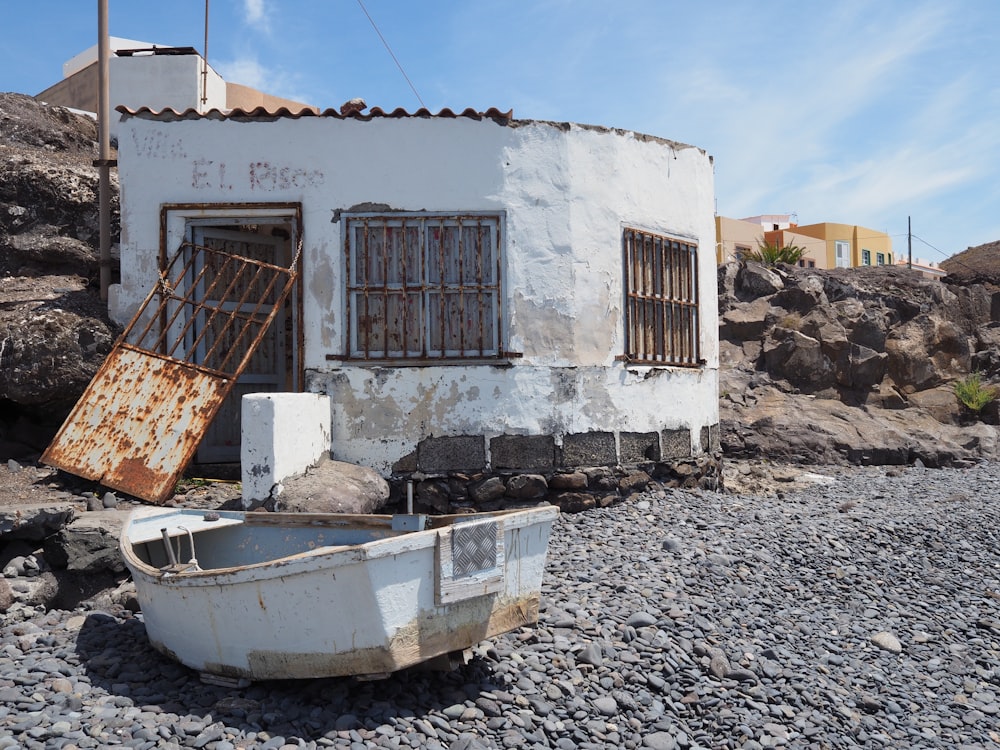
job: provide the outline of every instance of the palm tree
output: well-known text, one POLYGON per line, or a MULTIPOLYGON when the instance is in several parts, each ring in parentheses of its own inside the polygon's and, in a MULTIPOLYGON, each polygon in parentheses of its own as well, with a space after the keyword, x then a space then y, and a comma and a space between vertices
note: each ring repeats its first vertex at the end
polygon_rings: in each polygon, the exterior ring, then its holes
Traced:
POLYGON ((769 267, 781 263, 795 265, 804 255, 807 249, 794 245, 788 245, 780 246, 776 243, 758 241, 756 250, 747 251, 744 255, 745 259, 755 261, 769 267))

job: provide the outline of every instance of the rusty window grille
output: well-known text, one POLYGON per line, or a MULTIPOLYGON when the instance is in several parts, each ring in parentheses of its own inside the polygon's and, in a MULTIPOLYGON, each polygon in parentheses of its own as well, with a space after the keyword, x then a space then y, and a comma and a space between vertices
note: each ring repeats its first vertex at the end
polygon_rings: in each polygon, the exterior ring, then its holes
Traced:
POLYGON ((500 279, 501 215, 494 215, 419 214, 357 215, 346 219, 347 287, 350 357, 366 359, 459 359, 500 357, 500 279))
POLYGON ((664 236, 626 227, 623 234, 626 298, 626 345, 625 360, 639 364, 690 366, 700 366, 698 285, 697 280, 697 246, 664 236))

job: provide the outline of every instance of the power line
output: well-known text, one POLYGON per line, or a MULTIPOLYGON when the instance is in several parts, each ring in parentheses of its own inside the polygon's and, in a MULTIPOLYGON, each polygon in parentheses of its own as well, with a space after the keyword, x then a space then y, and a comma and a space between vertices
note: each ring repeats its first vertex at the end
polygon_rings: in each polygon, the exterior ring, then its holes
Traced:
POLYGON ((944 252, 929 243, 918 236, 914 234, 910 235, 925 245, 934 250, 947 259, 947 258, 951 257, 944 252))
POLYGON ((427 108, 413 84, 410 80, 405 71, 371 16, 367 10, 362 0, 357 0, 358 4, 366 16, 388 52, 397 66, 406 81, 423 108, 427 108))

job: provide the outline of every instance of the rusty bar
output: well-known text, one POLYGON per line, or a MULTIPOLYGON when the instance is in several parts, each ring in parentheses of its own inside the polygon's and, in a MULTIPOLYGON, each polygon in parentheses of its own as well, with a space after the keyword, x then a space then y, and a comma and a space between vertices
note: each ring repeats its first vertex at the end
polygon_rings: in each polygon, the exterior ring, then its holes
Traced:
POLYGON ((429 223, 422 219, 418 222, 420 227, 419 235, 420 239, 419 256, 419 261, 421 265, 419 277, 419 292, 421 303, 420 327, 418 334, 420 341, 420 352, 419 357, 423 359, 429 359, 429 342, 430 306, 426 291, 426 282, 429 272, 429 266, 428 257, 430 245, 430 239, 428 235, 429 223))
POLYGON ((495 337, 502 328, 502 311, 499 304, 501 270, 499 219, 490 215, 360 216, 348 220, 348 242, 344 250, 349 263, 365 263, 366 271, 348 275, 348 305, 363 305, 352 350, 347 356, 371 359, 395 357, 396 348, 389 346, 390 338, 400 337, 399 358, 410 360, 457 357, 477 354, 481 357, 501 355, 495 343, 486 344, 486 314, 495 315, 495 337), (376 251, 369 242, 369 235, 375 225, 382 229, 383 245, 378 261, 384 277, 381 283, 375 283, 368 267, 376 251), (496 278, 491 284, 485 281, 485 252, 494 252, 496 278), (371 307, 373 294, 378 294, 385 307, 383 318, 372 323, 371 307), (372 351, 373 329, 377 324, 385 341, 380 350, 372 351), (390 315, 390 302, 401 294, 398 314, 390 315), (467 316, 479 314, 474 331, 472 326, 466 331, 467 316), (390 282, 389 276, 393 269, 402 274, 402 279, 390 282), (492 245, 482 234, 487 231, 495 233, 495 241, 492 245), (475 279, 466 283, 465 275, 472 272, 471 264, 475 264, 475 279), (366 237, 359 241, 356 234, 363 223, 366 237), (390 248, 390 236, 396 236, 397 243, 390 248), (491 311, 483 310, 487 300, 491 301, 491 311), (465 238, 467 231, 477 232, 475 237, 465 238), (470 310, 470 304, 478 305, 478 312, 470 310), (432 310, 440 319, 434 324, 432 310), (477 346, 470 343, 474 337, 479 340, 477 346), (492 355, 485 354, 488 348, 494 350, 492 355), (439 298, 432 308, 435 293, 439 298), (441 341, 434 345, 435 336, 441 341))
POLYGON ((352 348, 352 336, 357 335, 356 326, 352 324, 351 318, 353 309, 352 298, 354 288, 352 278, 352 268, 357 265, 351 263, 352 236, 354 231, 354 222, 346 219, 344 230, 345 277, 346 281, 345 305, 347 336, 347 355, 350 356, 352 348))
POLYGON ((402 328, 401 349, 403 357, 409 356, 409 317, 410 311, 408 285, 408 270, 409 240, 405 216, 401 221, 400 229, 402 242, 401 267, 402 313, 402 328))
POLYGON ((495 324, 493 345, 498 356, 503 353, 502 324, 502 307, 501 300, 503 299, 500 244, 501 240, 501 220, 498 216, 493 223, 494 231, 493 239, 494 257, 494 306, 495 324))
POLYGON ((369 223, 366 218, 363 222, 363 237, 362 241, 363 251, 363 258, 360 265, 364 269, 362 277, 363 283, 362 291, 364 316, 359 316, 358 323, 359 335, 361 334, 362 320, 364 324, 364 359, 370 359, 370 346, 371 330, 369 300, 370 268, 369 270, 369 223))
POLYGON ((446 327, 445 322, 446 318, 445 313, 445 243, 444 239, 445 231, 444 219, 440 218, 439 223, 440 234, 439 236, 438 249, 439 259, 438 263, 439 281, 439 317, 440 339, 440 350, 438 355, 442 360, 446 355, 446 343, 445 339, 446 327))
POLYGON ((686 270, 681 262, 680 242, 672 241, 671 246, 671 263, 677 271, 675 277, 677 281, 676 287, 672 296, 675 301, 680 316, 674 328, 674 341, 672 355, 672 361, 683 363, 685 359, 683 350, 685 338, 686 317, 682 301, 685 297, 684 288, 686 284, 686 270))
MULTIPOLYGON (((290 292, 295 282, 295 276, 291 275, 286 281, 285 285, 266 318, 262 321, 250 347, 234 373, 233 377, 238 378, 244 371, 248 365, 256 349, 266 333, 267 329, 279 313, 279 309, 290 292)), ((278 279, 276 275, 268 287, 273 289, 273 284, 278 279)), ((261 307, 260 303, 254 313, 261 307)), ((249 329, 244 327, 244 331, 249 329)))
MULTIPOLYGON (((190 273, 194 274, 194 270, 198 268, 197 274, 184 286, 185 292, 184 297, 174 294, 173 298, 180 302, 170 319, 168 326, 172 326, 186 305, 191 308, 191 312, 186 318, 183 328, 177 335, 172 346, 164 351, 169 356, 173 356, 178 347, 183 343, 188 334, 197 322, 197 313, 206 307, 202 304, 194 301, 198 288, 208 271, 208 265, 203 261, 199 269, 196 261, 198 256, 210 253, 212 249, 190 243, 183 243, 192 250, 189 260, 185 263, 184 271, 174 283, 173 288, 181 287, 183 279, 190 273)), ((187 362, 192 360, 192 353, 196 348, 198 340, 189 349, 185 349, 183 356, 177 358, 187 362)), ((203 299, 214 289, 218 276, 214 282, 199 296, 203 299)))
POLYGON ((479 335, 479 355, 483 357, 485 349, 484 345, 485 339, 485 325, 484 321, 485 315, 484 309, 483 290, 484 283, 483 274, 483 225, 481 221, 476 225, 476 274, 477 296, 478 321, 479 335))
POLYGON ((195 253, 185 254, 184 249, 195 247, 188 242, 184 242, 179 247, 177 251, 168 264, 165 272, 171 271, 179 259, 186 256, 187 260, 182 265, 182 271, 177 277, 172 279, 168 274, 166 284, 169 291, 167 298, 168 305, 164 307, 161 319, 162 328, 153 348, 170 357, 175 347, 168 347, 168 338, 170 329, 174 326, 184 307, 186 296, 182 297, 175 292, 179 285, 183 288, 188 288, 192 285, 183 286, 185 277, 192 271, 192 265, 195 260, 195 253), (175 304, 172 314, 169 314, 169 303, 172 299, 175 304))
MULTIPOLYGON (((251 291, 258 287, 260 278, 265 269, 257 267, 248 283, 242 286, 243 291, 233 310, 227 311, 222 308, 228 298, 228 292, 244 274, 248 267, 243 263, 236 271, 225 296, 208 309, 212 311, 206 318, 198 339, 195 343, 195 349, 209 332, 212 331, 212 344, 206 351, 203 358, 206 362, 213 361, 219 346, 226 346, 228 352, 216 367, 222 372, 235 351, 237 351, 244 331, 254 324, 254 314, 240 316, 239 312, 246 303, 251 291), (212 330, 216 320, 221 318, 223 322, 220 329, 212 330), (234 339, 226 343, 226 337, 232 330, 236 330, 234 339)), ((271 282, 262 294, 257 295, 257 305, 255 311, 260 308, 273 287, 275 275, 270 274, 271 282)))
MULTIPOLYGON (((220 309, 223 302, 228 299, 238 280, 245 265, 239 265, 223 293, 218 299, 212 300, 215 304, 211 305, 205 304, 205 300, 211 299, 210 295, 214 293, 221 277, 227 273, 229 266, 237 263, 232 255, 225 253, 220 253, 209 247, 204 247, 204 255, 223 255, 223 264, 207 288, 199 295, 202 301, 196 304, 192 315, 188 318, 183 334, 177 341, 181 341, 189 329, 197 325, 198 313, 206 313, 200 330, 185 355, 185 360, 195 357, 198 347, 204 339, 218 315, 225 313, 220 309)), ((207 261, 202 266, 192 286, 192 290, 196 289, 209 270, 207 261)), ((251 288, 249 284, 244 290, 244 300, 251 288)), ((210 356, 206 353, 205 360, 210 356)))
POLYGON ((632 266, 634 232, 626 229, 623 236, 623 247, 624 251, 623 266, 623 273, 625 278, 626 304, 625 318, 626 334, 626 357, 631 359, 634 355, 634 333, 633 329, 634 321, 634 294, 632 266))
POLYGON ((681 366, 697 366, 700 361, 700 345, 698 329, 697 245, 655 234, 627 228, 623 232, 623 256, 626 315, 626 362, 665 363, 681 366))
POLYGON ((388 257, 391 232, 389 222, 382 222, 382 245, 381 252, 382 268, 381 291, 382 303, 381 307, 382 325, 383 357, 389 357, 389 301, 390 297, 389 288, 389 262, 388 257))
POLYGON ((465 246, 464 229, 461 216, 457 221, 457 257, 458 263, 456 285, 458 289, 458 317, 459 339, 459 355, 464 356, 466 351, 465 338, 465 302, 464 279, 464 257, 466 249, 465 246))
POLYGON ((641 277, 640 288, 642 303, 641 328, 643 336, 641 353, 644 360, 650 361, 650 349, 652 343, 649 316, 649 258, 652 252, 653 238, 647 234, 643 239, 640 266, 641 277))
MULTIPOLYGON (((262 322, 258 317, 260 311, 273 290, 280 274, 271 274, 268 283, 263 292, 257 296, 257 303, 247 319, 246 325, 239 328, 232 345, 220 364, 220 369, 227 366, 232 357, 239 349, 239 345, 245 333, 251 330, 255 326, 259 327, 253 339, 253 343, 232 375, 238 378, 245 369, 271 322, 277 315, 287 293, 289 283, 294 280, 294 275, 286 283, 286 288, 270 307, 270 311, 262 322)), ((252 283, 256 283, 258 277, 263 269, 258 269, 252 283)), ((239 302, 238 307, 242 306, 246 300, 246 293, 239 302)), ((234 316, 230 316, 228 320, 232 321, 234 316)))
MULTIPOLYGON (((165 325, 153 347, 143 346, 145 337, 155 318, 151 318, 138 343, 133 345, 140 349, 164 350, 163 355, 176 361, 190 362, 198 344, 213 321, 209 318, 198 339, 180 358, 172 356, 192 326, 192 321, 199 312, 209 312, 214 315, 223 315, 230 319, 243 320, 249 325, 260 324, 260 319, 235 310, 228 312, 221 310, 219 303, 211 306, 194 301, 192 297, 208 269, 207 264, 202 264, 200 272, 192 283, 183 285, 187 292, 184 296, 171 292, 165 295, 154 288, 122 336, 127 336, 142 318, 144 312, 156 297, 163 298, 177 306, 169 319, 159 316, 165 325), (188 310, 187 323, 176 337, 176 341, 167 342, 166 337, 183 310, 188 310)), ((184 272, 176 278, 175 286, 181 286, 181 280, 191 273, 198 253, 213 253, 224 258, 226 265, 237 264, 238 269, 219 302, 226 302, 233 287, 245 269, 249 267, 255 268, 255 278, 244 290, 240 305, 245 304, 248 296, 262 273, 270 271, 273 277, 263 293, 266 297, 273 289, 279 276, 285 274, 294 279, 296 275, 294 270, 185 242, 180 249, 190 248, 193 252, 184 265, 184 272)), ((224 369, 204 364, 200 366, 207 371, 224 374, 224 369)), ((220 273, 206 291, 214 290, 219 278, 225 275, 220 273)), ((206 361, 214 354, 218 341, 206 355, 206 361)), ((170 262, 168 270, 174 266, 181 250, 170 262)), ((258 308, 264 304, 261 298, 258 302, 258 308)), ((298 263, 298 253, 293 267, 298 263)), ((242 338, 241 333, 236 341, 242 338)))
POLYGON ((691 304, 693 348, 692 364, 699 364, 701 358, 700 353, 699 304, 698 272, 697 255, 697 251, 696 247, 692 245, 689 250, 689 264, 691 271, 691 304))
MULTIPOLYGON (((212 299, 213 304, 198 303, 195 308, 195 314, 189 318, 189 326, 197 322, 197 313, 206 313, 200 330, 187 355, 188 357, 195 356, 199 346, 219 316, 228 319, 231 315, 223 309, 223 305, 230 300, 230 296, 247 266, 255 266, 257 270, 253 279, 243 287, 243 295, 237 303, 238 306, 244 304, 254 287, 257 278, 263 269, 260 263, 253 263, 253 259, 246 258, 205 246, 204 253, 223 257, 223 263, 212 282, 200 296, 202 300, 208 300, 215 291, 220 279, 229 274, 229 267, 235 265, 236 269, 222 294, 216 299, 212 299)), ((207 272, 208 264, 204 263, 193 288, 197 287, 207 272)), ((205 353, 204 360, 209 360, 218 344, 220 337, 216 337, 213 346, 205 353)), ((228 324, 224 323, 220 333, 225 333, 228 329, 228 324)))

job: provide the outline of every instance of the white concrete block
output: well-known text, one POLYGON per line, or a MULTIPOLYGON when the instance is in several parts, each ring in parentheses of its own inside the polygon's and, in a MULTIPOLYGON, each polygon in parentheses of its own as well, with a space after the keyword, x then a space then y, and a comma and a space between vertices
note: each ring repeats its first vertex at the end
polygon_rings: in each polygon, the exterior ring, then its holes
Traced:
POLYGON ((244 395, 242 401, 241 467, 242 497, 244 508, 270 497, 275 486, 284 479, 304 473, 310 467, 316 465, 321 457, 329 454, 331 437, 331 412, 329 395, 314 393, 262 393, 244 395))

